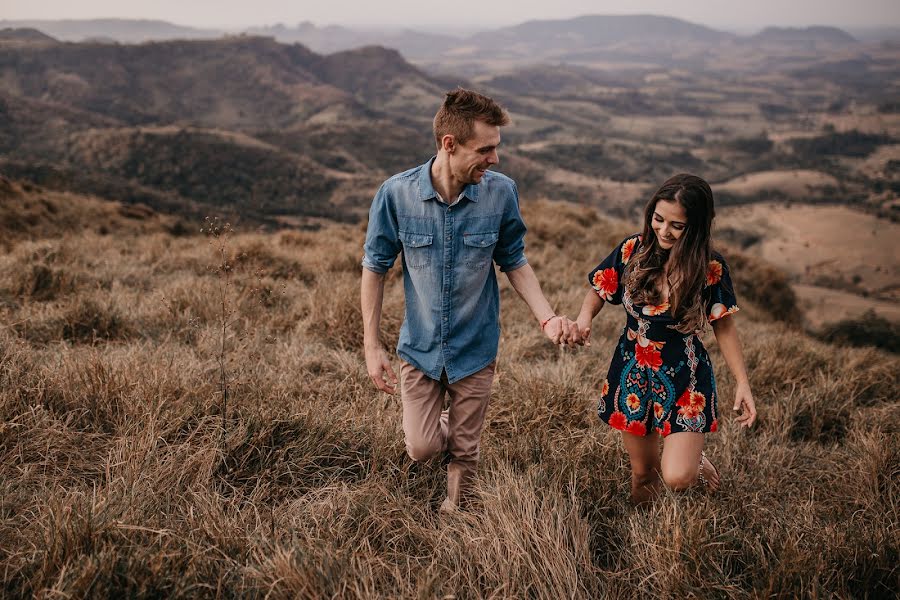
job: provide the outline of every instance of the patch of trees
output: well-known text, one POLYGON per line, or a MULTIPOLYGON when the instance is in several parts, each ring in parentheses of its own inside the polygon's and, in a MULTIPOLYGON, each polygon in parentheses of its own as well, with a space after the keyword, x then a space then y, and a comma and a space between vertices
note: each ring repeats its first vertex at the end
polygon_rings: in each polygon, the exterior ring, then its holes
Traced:
POLYGON ((726 146, 731 149, 748 154, 757 155, 766 153, 772 150, 774 143, 768 138, 766 134, 762 134, 754 137, 738 138, 727 142, 726 146))
POLYGON ((795 153, 808 156, 823 155, 859 157, 866 157, 881 145, 895 143, 894 139, 889 135, 865 133, 855 130, 839 133, 837 132, 811 138, 792 139, 790 143, 795 153))
POLYGON ((772 120, 776 120, 781 117, 791 117, 795 115, 797 111, 793 108, 787 105, 772 103, 759 103, 758 106, 761 114, 767 119, 772 120))
POLYGON ((174 136, 138 135, 132 141, 129 156, 120 169, 121 176, 158 189, 177 191, 181 196, 216 205, 243 205, 272 214, 284 213, 319 214, 327 209, 328 196, 336 185, 336 181, 324 175, 315 163, 301 164, 287 155, 265 149, 229 143, 215 136, 182 132, 174 136))
POLYGON ((662 151, 650 146, 626 146, 619 144, 608 146, 601 144, 585 144, 551 144, 540 149, 521 152, 525 156, 550 165, 591 176, 608 177, 620 181, 657 183, 678 172, 702 172, 704 162, 686 150, 662 151))

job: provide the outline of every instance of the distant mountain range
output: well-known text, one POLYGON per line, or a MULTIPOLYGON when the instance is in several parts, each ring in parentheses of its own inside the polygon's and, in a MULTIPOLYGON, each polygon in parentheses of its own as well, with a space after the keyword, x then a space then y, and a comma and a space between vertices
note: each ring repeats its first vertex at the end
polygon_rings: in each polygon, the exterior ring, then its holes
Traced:
MULTIPOLYGON (((292 27, 281 24, 247 29, 241 33, 273 37, 282 43, 301 43, 316 52, 329 53, 370 45, 378 45, 397 49, 406 58, 414 61, 499 59, 537 61, 546 60, 583 61, 602 58, 613 52, 660 57, 684 52, 685 46, 703 54, 708 46, 786 44, 851 44, 857 42, 849 32, 831 27, 785 28, 769 27, 753 36, 741 36, 674 18, 650 15, 589 15, 565 20, 537 20, 465 36, 458 36, 409 30, 395 31, 367 31, 332 25, 321 27, 305 22, 292 27)), ((125 43, 179 39, 210 39, 238 33, 178 26, 164 21, 99 19, 79 21, 0 21, 0 28, 34 28, 62 41, 109 40, 125 43)))
POLYGON ((174 24, 160 20, 94 19, 84 20, 0 20, 0 29, 8 28, 17 29, 37 29, 59 40, 78 42, 89 40, 106 39, 124 43, 133 43, 177 39, 211 39, 220 37, 226 33, 219 30, 194 28, 174 24))
POLYGON ((813 43, 854 44, 858 41, 849 33, 839 28, 818 26, 820 27, 793 28, 767 27, 755 35, 751 39, 761 42, 794 43, 813 43))
MULTIPOLYGON (((679 171, 703 172, 713 181, 725 181, 743 172, 784 167, 835 171, 844 146, 855 140, 832 133, 803 147, 767 139, 766 129, 794 130, 803 114, 802 134, 809 138, 815 119, 856 106, 881 115, 895 114, 900 80, 896 50, 890 44, 867 46, 832 28, 766 30, 746 38, 666 17, 635 16, 533 22, 435 45, 438 58, 410 62, 397 50, 377 44, 324 54, 297 42, 281 43, 270 36, 230 35, 211 39, 175 40, 129 44, 107 41, 117 30, 81 28, 93 40, 79 43, 60 41, 35 28, 0 29, 0 172, 9 178, 195 216, 231 210, 260 221, 299 218, 359 218, 383 178, 421 162, 434 152, 430 121, 445 91, 457 85, 475 87, 501 100, 516 124, 504 132, 503 172, 515 178, 529 195, 597 202, 624 215, 645 192, 644 187, 679 171)), ((307 24, 293 31, 336 45, 349 30, 317 28, 307 24)), ((888 189, 890 173, 855 180, 860 199, 868 185, 888 189)), ((883 135, 865 141, 862 157, 896 138, 883 135)), ((140 22, 130 33, 153 31, 153 22, 140 22)), ((394 34, 405 40, 426 39, 394 34)))

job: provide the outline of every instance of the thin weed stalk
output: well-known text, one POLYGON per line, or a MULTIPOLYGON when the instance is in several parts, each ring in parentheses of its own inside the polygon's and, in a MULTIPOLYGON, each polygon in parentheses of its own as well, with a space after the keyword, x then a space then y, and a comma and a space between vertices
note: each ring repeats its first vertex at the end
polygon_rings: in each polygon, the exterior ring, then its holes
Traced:
POLYGON ((236 312, 236 303, 231 302, 230 291, 233 287, 233 275, 234 263, 229 261, 229 243, 234 231, 230 223, 222 223, 217 217, 206 217, 204 227, 201 232, 206 233, 217 257, 217 264, 208 267, 218 277, 219 304, 218 321, 219 338, 218 353, 216 357, 219 373, 219 391, 221 399, 221 447, 224 448, 227 434, 227 425, 229 390, 228 360, 229 356, 228 342, 229 328, 234 326, 236 321, 231 319, 236 312))

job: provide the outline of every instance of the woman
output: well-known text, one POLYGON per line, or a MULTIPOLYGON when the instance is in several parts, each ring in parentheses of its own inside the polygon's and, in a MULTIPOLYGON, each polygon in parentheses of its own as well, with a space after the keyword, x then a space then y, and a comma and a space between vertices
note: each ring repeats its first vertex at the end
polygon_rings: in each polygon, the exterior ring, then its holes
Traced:
POLYGON ((592 288, 586 295, 577 322, 580 336, 589 340, 591 322, 606 302, 624 305, 628 322, 615 350, 597 409, 602 420, 621 431, 632 469, 632 499, 637 505, 648 501, 660 491, 663 482, 673 490, 683 490, 701 481, 712 490, 718 489, 719 474, 703 452, 704 434, 717 431, 719 415, 715 381, 710 359, 698 335, 710 321, 722 353, 737 382, 733 409, 741 411, 736 421, 748 428, 755 422, 756 412, 733 315, 738 309, 725 259, 710 249, 711 226, 714 215, 712 190, 702 178, 682 173, 667 180, 647 204, 642 234, 627 237, 588 277, 592 288), (665 439, 661 457, 659 450, 659 435, 665 439))

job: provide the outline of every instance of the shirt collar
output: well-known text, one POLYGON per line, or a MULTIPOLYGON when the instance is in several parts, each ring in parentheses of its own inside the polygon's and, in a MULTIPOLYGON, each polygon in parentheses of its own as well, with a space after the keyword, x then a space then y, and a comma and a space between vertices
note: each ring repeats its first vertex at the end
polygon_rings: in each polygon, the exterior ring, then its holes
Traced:
MULTIPOLYGON (((431 199, 436 199, 438 195, 431 181, 431 168, 436 156, 433 156, 429 161, 422 166, 419 178, 419 200, 424 201, 431 199)), ((460 194, 460 198, 465 197, 474 202, 478 201, 479 184, 467 184, 460 194)))

